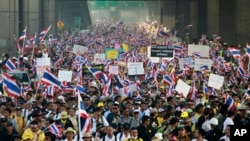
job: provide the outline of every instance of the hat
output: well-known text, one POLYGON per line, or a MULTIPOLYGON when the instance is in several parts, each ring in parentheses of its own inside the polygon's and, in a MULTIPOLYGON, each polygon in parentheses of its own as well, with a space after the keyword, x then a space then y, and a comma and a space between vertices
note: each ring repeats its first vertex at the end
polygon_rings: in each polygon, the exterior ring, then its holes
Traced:
POLYGON ((156 137, 161 140, 163 139, 162 133, 156 133, 155 136, 156 137))
POLYGON ((113 105, 115 106, 119 106, 120 105, 118 101, 115 101, 113 105))
POLYGON ((60 95, 60 96, 57 97, 57 100, 61 100, 62 103, 66 103, 64 97, 60 95))
POLYGON ((140 105, 141 103, 141 101, 135 101, 134 105, 135 104, 136 105, 140 105))
POLYGON ((65 131, 64 129, 64 132, 63 132, 65 136, 68 132, 73 132, 75 136, 76 132, 72 127, 68 127, 65 131))
POLYGON ((34 120, 29 123, 32 125, 38 125, 38 121, 34 120))
POLYGON ((181 113, 181 118, 187 118, 188 116, 188 112, 185 111, 181 113))
POLYGON ((34 103, 30 100, 26 102, 26 105, 31 104, 32 104, 34 103))
POLYGON ((130 125, 128 123, 124 123, 123 128, 125 131, 130 130, 130 125))
POLYGON ((28 61, 28 57, 23 57, 23 61, 24 60, 28 61))
POLYGON ((22 139, 22 136, 20 134, 16 133, 14 133, 11 137, 13 141, 16 137, 17 138, 22 139))
POLYGON ((246 106, 241 104, 241 105, 237 107, 237 110, 247 110, 247 107, 246 106))
POLYGON ((64 119, 68 117, 67 112, 63 111, 62 113, 61 111, 61 119, 64 119))
POLYGON ((99 89, 97 83, 94 81, 90 83, 90 87, 95 87, 93 88, 99 89))
POLYGON ((185 111, 188 113, 192 113, 194 111, 190 108, 187 108, 185 111))
POLYGON ((210 124, 214 125, 218 125, 218 119, 216 118, 211 118, 209 121, 210 124))
POLYGON ((5 118, 1 118, 1 122, 4 123, 2 122, 7 122, 8 121, 7 118, 3 117, 5 118))
POLYGON ((158 111, 159 112, 163 112, 166 111, 162 108, 159 108, 158 111))
POLYGON ((88 131, 86 134, 85 132, 82 138, 91 138, 92 136, 88 131))
POLYGON ((39 110, 34 110, 31 115, 33 117, 42 116, 42 112, 39 110))
POLYGON ((104 127, 104 125, 100 123, 97 123, 96 125, 96 129, 104 127))
POLYGON ((178 129, 185 129, 185 125, 184 124, 180 124, 178 127, 178 129))
POLYGON ((8 126, 13 126, 13 123, 12 122, 8 122, 7 125, 8 126))
POLYGON ((150 113, 156 113, 157 111, 157 109, 156 108, 152 108, 150 111, 150 113))
POLYGON ((103 107, 104 105, 104 103, 103 102, 99 102, 97 105, 97 107, 103 107))
POLYGON ((137 109, 133 111, 133 113, 137 113, 141 112, 137 109))
POLYGON ((19 111, 23 108, 19 107, 16 107, 15 110, 17 111, 19 111))

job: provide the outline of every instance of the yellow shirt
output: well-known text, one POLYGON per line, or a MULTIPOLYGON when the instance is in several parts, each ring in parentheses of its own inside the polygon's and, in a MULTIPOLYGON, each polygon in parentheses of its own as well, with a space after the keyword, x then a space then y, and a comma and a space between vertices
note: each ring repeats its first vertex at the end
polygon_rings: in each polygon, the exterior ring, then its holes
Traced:
POLYGON ((23 129, 26 125, 26 123, 25 118, 21 116, 19 117, 15 116, 15 120, 18 126, 18 130, 19 134, 22 134, 23 133, 23 129))
POLYGON ((44 141, 45 137, 45 135, 43 131, 39 130, 38 129, 37 133, 32 132, 31 128, 27 128, 24 132, 22 136, 22 141, 24 141, 28 139, 30 139, 30 141, 44 141))

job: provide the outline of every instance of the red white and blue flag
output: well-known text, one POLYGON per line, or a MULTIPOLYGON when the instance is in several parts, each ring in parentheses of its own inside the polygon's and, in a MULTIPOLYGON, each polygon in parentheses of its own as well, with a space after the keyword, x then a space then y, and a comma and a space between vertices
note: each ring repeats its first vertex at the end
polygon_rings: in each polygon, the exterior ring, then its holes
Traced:
POLYGON ((5 65, 7 69, 11 71, 16 69, 16 65, 15 64, 11 58, 9 58, 5 65))
POLYGON ((232 48, 228 48, 228 49, 231 53, 234 58, 240 58, 241 56, 241 54, 240 49, 232 48))
POLYGON ((10 97, 20 97, 21 93, 21 89, 20 88, 16 83, 16 81, 7 74, 3 72, 2 74, 3 82, 3 88, 7 93, 10 97))
POLYGON ((91 126, 91 119, 90 121, 91 117, 88 114, 84 109, 84 105, 81 95, 78 95, 78 107, 79 107, 78 111, 79 115, 78 114, 79 120, 78 118, 79 122, 79 134, 81 139, 83 137, 81 136, 85 134, 84 133, 90 132, 91 126))
POLYGON ((52 26, 50 26, 46 28, 41 31, 39 35, 39 40, 41 41, 42 39, 43 41, 49 31, 51 27, 52 26))
POLYGON ((52 123, 48 128, 51 133, 58 137, 61 137, 62 135, 58 126, 56 123, 52 123))
POLYGON ((235 104, 233 98, 228 94, 226 94, 226 96, 224 104, 228 106, 228 111, 230 111, 234 109, 236 105, 235 104))
POLYGON ((43 76, 41 80, 41 84, 42 83, 46 85, 53 85, 59 88, 60 88, 61 83, 55 75, 47 69, 44 71, 44 72, 43 76))
POLYGON ((23 39, 27 38, 27 25, 19 37, 19 40, 25 40, 23 39))

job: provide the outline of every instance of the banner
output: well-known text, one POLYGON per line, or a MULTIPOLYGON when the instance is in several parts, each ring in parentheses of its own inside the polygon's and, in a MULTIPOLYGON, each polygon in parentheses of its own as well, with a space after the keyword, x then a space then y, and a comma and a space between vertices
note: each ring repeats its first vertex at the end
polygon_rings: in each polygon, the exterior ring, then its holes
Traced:
POLYGON ((113 65, 109 66, 109 73, 116 74, 118 74, 119 70, 119 67, 117 66, 111 66, 113 65))
POLYGON ((117 59, 115 58, 119 59, 119 58, 118 54, 119 56, 118 50, 110 48, 106 48, 105 52, 106 58, 107 59, 117 59))
POLYGON ((184 64, 185 64, 193 68, 194 66, 194 62, 193 58, 189 57, 190 58, 179 58, 179 62, 180 70, 184 70, 184 64))
POLYGON ((209 59, 195 59, 194 63, 195 61, 194 70, 196 71, 200 71, 200 67, 203 65, 209 66, 208 67, 208 68, 211 72, 211 68, 213 61, 209 59))
POLYGON ((209 87, 212 87, 219 90, 222 88, 224 81, 224 77, 219 75, 210 73, 208 84, 209 87))
POLYGON ((84 52, 88 51, 88 48, 83 46, 74 44, 73 49, 73 53, 76 54, 84 54, 84 52))
POLYGON ((179 79, 176 86, 175 90, 179 93, 182 93, 185 98, 188 94, 190 90, 191 86, 190 86, 183 81, 184 80, 179 79))
POLYGON ((129 49, 127 44, 122 44, 122 47, 125 52, 127 52, 129 49))
POLYGON ((163 57, 169 58, 173 58, 174 56, 174 51, 172 46, 151 46, 150 49, 150 57, 161 57, 165 58, 163 57))
POLYGON ((103 53, 101 54, 94 54, 94 63, 97 64, 103 64, 104 61, 105 63, 105 54, 103 53))
POLYGON ((127 65, 128 71, 128 75, 143 75, 144 73, 143 62, 128 62, 127 65))
POLYGON ((36 60, 36 64, 37 78, 41 78, 46 68, 50 68, 50 64, 51 66, 50 62, 50 58, 37 58, 36 60))
POLYGON ((71 82, 72 80, 72 71, 60 70, 59 70, 58 74, 58 78, 62 83, 62 81, 71 82))
POLYGON ((189 44, 188 47, 188 56, 192 56, 194 52, 195 53, 196 52, 200 54, 201 57, 209 57, 209 46, 205 45, 197 45, 189 44))

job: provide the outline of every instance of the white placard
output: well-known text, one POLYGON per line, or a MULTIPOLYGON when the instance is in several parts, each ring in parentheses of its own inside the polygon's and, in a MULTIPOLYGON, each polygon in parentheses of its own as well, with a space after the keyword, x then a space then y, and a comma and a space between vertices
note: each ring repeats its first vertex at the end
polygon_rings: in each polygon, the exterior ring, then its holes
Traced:
POLYGON ((120 89, 118 89, 118 95, 123 96, 127 97, 126 96, 128 95, 124 92, 130 92, 132 95, 134 91, 137 91, 137 85, 136 84, 132 84, 126 87, 124 87, 120 89))
POLYGON ((179 60, 180 70, 183 70, 184 68, 184 64, 186 64, 191 67, 194 67, 194 62, 193 58, 189 57, 191 58, 180 58, 179 60))
POLYGON ((49 66, 50 66, 50 58, 36 58, 36 66, 46 66, 44 65, 49 66))
POLYGON ((211 68, 213 61, 209 59, 195 59, 194 63, 195 61, 194 70, 199 71, 201 66, 201 65, 205 65, 208 66, 208 69, 211 70, 211 68))
POLYGON ((205 45, 197 45, 189 44, 188 47, 188 56, 192 56, 194 52, 196 52, 200 53, 200 56, 203 57, 209 57, 209 46, 205 45))
POLYGON ((224 81, 224 77, 219 75, 214 74, 210 74, 208 84, 209 87, 212 87, 216 89, 221 89, 223 85, 224 81))
POLYGON ((71 82, 72 80, 72 71, 59 70, 58 75, 58 81, 59 79, 62 83, 62 81, 71 82))
POLYGON ((190 86, 183 81, 184 80, 179 79, 176 86, 175 90, 179 93, 182 93, 185 98, 188 94, 190 90, 191 86, 190 86))
POLYGON ((128 62, 127 65, 128 68, 143 68, 143 62, 128 62))
POLYGON ((143 75, 144 73, 144 68, 128 68, 128 75, 143 75))
POLYGON ((103 64, 103 63, 105 60, 105 54, 104 53, 102 54, 95 54, 94 57, 94 62, 97 66, 99 64, 103 64))
POLYGON ((113 65, 109 66, 109 73, 116 74, 118 74, 118 71, 119 67, 117 66, 111 66, 113 65))
POLYGON ((139 75, 144 74, 143 62, 128 62, 127 65, 128 71, 128 75, 139 75))
POLYGON ((41 78, 43 75, 44 71, 48 68, 50 68, 50 63, 51 65, 50 60, 50 58, 37 58, 36 61, 36 66, 37 78, 41 78))
POLYGON ((88 48, 83 46, 74 44, 73 49, 73 53, 76 54, 84 54, 85 51, 88 51, 88 48))

